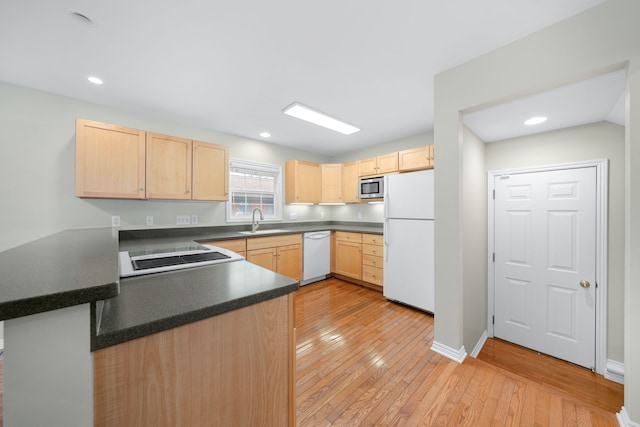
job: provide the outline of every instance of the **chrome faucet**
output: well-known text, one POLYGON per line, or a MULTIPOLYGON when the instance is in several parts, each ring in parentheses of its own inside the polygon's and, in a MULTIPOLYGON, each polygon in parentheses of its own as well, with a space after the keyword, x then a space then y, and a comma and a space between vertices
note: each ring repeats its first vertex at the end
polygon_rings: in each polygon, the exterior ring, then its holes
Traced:
POLYGON ((264 220, 264 217, 262 212, 260 208, 254 208, 252 212, 252 227, 251 232, 254 233, 255 233, 259 226, 259 224, 255 217, 256 210, 257 211, 258 211, 260 215, 260 220, 264 220))

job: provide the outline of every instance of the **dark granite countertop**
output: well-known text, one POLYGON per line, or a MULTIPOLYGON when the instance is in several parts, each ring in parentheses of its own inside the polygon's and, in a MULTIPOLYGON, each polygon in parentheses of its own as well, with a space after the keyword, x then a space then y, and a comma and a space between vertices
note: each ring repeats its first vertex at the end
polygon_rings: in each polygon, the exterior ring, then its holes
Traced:
POLYGON ((93 229, 72 229, 63 231, 35 241, 0 252, 0 320, 6 320, 114 297, 119 293, 118 276, 118 232, 109 228, 95 228, 93 229))
POLYGON ((158 332, 288 294, 298 289, 297 281, 243 260, 213 265, 122 279, 120 296, 95 305, 100 319, 97 329, 97 334, 92 341, 92 350, 103 348, 158 332))
POLYGON ((132 230, 117 230, 109 228, 68 230, 0 253, 0 321, 85 303, 92 303, 91 330, 97 332, 91 336, 92 350, 103 348, 287 294, 299 288, 297 281, 244 261, 238 261, 118 280, 118 250, 146 249, 164 243, 203 241, 269 236, 327 230, 382 234, 382 224, 326 221, 309 223, 262 223, 260 230, 273 229, 283 230, 276 233, 248 235, 239 232, 249 229, 249 225, 132 230))
POLYGON ((249 234, 239 233, 250 229, 250 225, 202 227, 192 227, 159 229, 121 230, 120 235, 120 250, 143 250, 159 244, 170 244, 180 242, 192 241, 205 242, 209 241, 274 236, 288 234, 293 234, 327 230, 336 231, 344 231, 375 234, 383 234, 382 224, 378 223, 351 222, 341 221, 322 221, 301 223, 294 222, 286 223, 261 223, 258 231, 274 229, 283 230, 274 233, 258 234, 249 234))

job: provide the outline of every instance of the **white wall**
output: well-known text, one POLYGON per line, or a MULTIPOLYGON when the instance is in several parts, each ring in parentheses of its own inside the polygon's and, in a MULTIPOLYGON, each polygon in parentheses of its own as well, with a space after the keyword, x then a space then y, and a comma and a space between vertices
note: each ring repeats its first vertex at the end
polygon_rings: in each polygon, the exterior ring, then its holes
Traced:
MULTIPOLYGON (((83 118, 226 145, 230 156, 281 165, 290 158, 321 162, 327 161, 326 157, 240 137, 141 115, 17 86, 0 83, 0 183, 0 197, 3 202, 0 225, 0 251, 67 228, 110 226, 110 215, 121 215, 122 228, 145 228, 145 215, 154 215, 155 227, 175 226, 175 214, 197 214, 200 226, 225 224, 225 202, 156 201, 111 200, 107 199, 80 199, 74 196, 75 142, 75 118, 83 118)), ((317 205, 304 210, 285 205, 283 212, 286 219, 290 210, 298 211, 298 221, 320 220, 317 205)))
POLYGON ((640 225, 640 149, 640 69, 640 3, 636 0, 608 0, 602 4, 438 75, 435 79, 435 108, 434 137, 437 156, 436 179, 436 266, 436 312, 434 335, 436 342, 455 350, 464 348, 464 325, 474 322, 485 322, 477 311, 465 308, 465 270, 473 258, 484 254, 464 252, 465 233, 464 225, 468 215, 483 208, 463 198, 467 174, 463 167, 465 141, 461 135, 461 113, 557 87, 625 67, 628 73, 627 104, 627 120, 625 130, 626 167, 625 186, 626 199, 625 232, 625 410, 631 420, 640 424, 640 335, 637 328, 640 323, 640 311, 635 309, 640 303, 640 225))
POLYGON ((485 161, 485 144, 478 137, 466 127, 462 130, 464 143, 462 152, 463 158, 462 168, 465 172, 463 180, 462 198, 465 202, 474 206, 474 211, 463 217, 463 256, 465 260, 463 276, 463 302, 464 312, 469 314, 464 317, 463 328, 463 342, 466 349, 472 351, 486 329, 488 288, 487 263, 487 210, 486 206, 487 192, 485 161), (484 318, 484 322, 477 321, 484 318))
POLYGON ((342 163, 390 153, 395 151, 399 151, 433 144, 433 131, 429 131, 414 135, 372 146, 338 155, 330 159, 331 162, 336 163, 342 163))
MULTIPOLYGON (((422 133, 353 151, 335 156, 330 159, 330 163, 340 163, 352 161, 417 147, 429 145, 433 144, 433 131, 422 133)), ((360 203, 333 207, 333 220, 363 221, 368 222, 383 222, 383 209, 381 204, 373 204, 360 203)))
MULTIPOLYGON (((318 162, 327 162, 326 157, 253 140, 124 111, 0 82, 0 198, 2 205, 0 212, 0 251, 34 240, 67 228, 111 226, 111 215, 121 215, 122 228, 145 228, 145 215, 154 215, 154 228, 175 227, 175 216, 179 214, 197 214, 199 226, 225 225, 225 202, 150 201, 96 199, 81 199, 74 196, 75 152, 75 118, 83 118, 227 145, 229 156, 282 165, 289 159, 301 159, 318 162)), ((298 212, 298 221, 322 220, 320 212, 324 210, 327 220, 333 217, 329 207, 283 205, 283 218, 287 221, 290 212, 298 212)), ((3 343, 3 329, 0 321, 0 349, 3 343)))
POLYGON ((607 359, 624 362, 624 309, 624 211, 625 207, 624 192, 625 161, 624 150, 624 127, 607 122, 593 124, 491 143, 486 145, 486 170, 490 171, 603 159, 609 159, 608 252, 607 339, 607 359))

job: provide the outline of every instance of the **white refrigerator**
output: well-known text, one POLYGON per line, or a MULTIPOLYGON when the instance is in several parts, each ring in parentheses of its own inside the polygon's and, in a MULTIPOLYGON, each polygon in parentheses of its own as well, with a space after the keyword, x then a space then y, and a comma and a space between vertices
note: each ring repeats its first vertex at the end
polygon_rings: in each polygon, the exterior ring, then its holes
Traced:
POLYGON ((383 294, 387 299, 403 303, 428 312, 434 313, 434 170, 426 170, 417 172, 399 174, 386 176, 384 187, 384 279, 383 294))

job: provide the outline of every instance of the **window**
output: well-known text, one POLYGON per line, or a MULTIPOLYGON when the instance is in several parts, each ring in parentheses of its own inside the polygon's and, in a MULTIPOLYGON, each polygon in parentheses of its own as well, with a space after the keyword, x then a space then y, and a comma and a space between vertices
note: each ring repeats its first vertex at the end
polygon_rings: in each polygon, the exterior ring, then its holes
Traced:
POLYGON ((260 208, 266 220, 282 220, 281 207, 281 182, 282 168, 278 165, 265 164, 236 159, 230 159, 229 170, 229 183, 230 199, 227 203, 227 221, 251 221, 253 209, 260 208))

